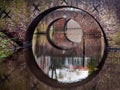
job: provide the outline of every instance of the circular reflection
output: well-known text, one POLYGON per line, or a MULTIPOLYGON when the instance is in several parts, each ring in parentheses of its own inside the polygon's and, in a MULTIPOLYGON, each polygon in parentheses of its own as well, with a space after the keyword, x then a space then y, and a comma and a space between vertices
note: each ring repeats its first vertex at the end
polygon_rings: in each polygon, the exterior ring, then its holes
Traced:
POLYGON ((48 30, 48 34, 47 37, 48 35, 48 40, 51 45, 54 45, 52 46, 58 48, 56 49, 61 49, 65 50, 70 49, 78 45, 77 43, 79 43, 81 41, 82 37, 82 32, 81 28, 79 24, 73 20, 69 20, 68 18, 68 20, 61 18, 55 20, 49 24, 48 28, 47 32, 48 30))
POLYGON ((53 86, 55 85, 59 86, 63 86, 61 83, 64 83, 64 86, 69 87, 69 85, 71 86, 78 85, 77 82, 82 81, 89 79, 93 74, 101 69, 100 66, 102 62, 103 64, 103 59, 105 48, 105 41, 104 36, 103 38, 104 33, 100 25, 96 20, 95 18, 85 11, 84 10, 72 7, 67 7, 61 6, 61 7, 50 9, 44 12, 40 15, 41 17, 43 14, 43 17, 39 18, 39 16, 33 21, 37 21, 40 20, 39 24, 33 25, 31 23, 31 28, 28 28, 32 31, 29 34, 32 32, 33 27, 37 26, 34 32, 32 40, 32 50, 34 55, 35 61, 34 65, 30 64, 33 66, 37 69, 39 65, 39 70, 34 71, 41 71, 39 72, 35 72, 35 74, 38 78, 44 82, 53 86), (49 12, 48 14, 49 10, 51 10, 50 14, 49 12), (38 66, 34 66, 35 65, 37 65, 38 66), (40 75, 41 77, 38 76, 40 75))
POLYGON ((77 13, 79 12, 79 10, 71 11, 67 8, 66 13, 66 18, 64 15, 64 9, 59 9, 54 12, 53 11, 51 16, 51 14, 49 14, 43 18, 37 27, 37 28, 34 33, 43 31, 47 33, 45 34, 34 34, 33 43, 33 49, 35 58, 37 63, 42 71, 50 77, 50 78, 58 80, 60 82, 67 83, 71 83, 75 82, 80 81, 88 77, 93 71, 98 69, 97 67, 99 64, 101 60, 103 54, 104 46, 104 39, 102 36, 102 32, 99 26, 87 13, 83 12, 85 14, 87 14, 84 22, 85 23, 81 22, 83 19, 83 17, 81 13, 77 13), (90 22, 90 24, 92 20, 93 21, 91 25, 89 24, 87 25, 87 29, 85 25, 86 22, 90 22), (58 12, 59 14, 59 19, 57 14, 56 16, 55 16, 58 12), (76 17, 73 15, 77 15, 76 17), (54 14, 54 17, 52 15, 54 14), (68 11, 68 15, 67 13, 68 11), (52 17, 52 21, 51 19, 52 17), (84 32, 84 36, 83 34, 84 32))

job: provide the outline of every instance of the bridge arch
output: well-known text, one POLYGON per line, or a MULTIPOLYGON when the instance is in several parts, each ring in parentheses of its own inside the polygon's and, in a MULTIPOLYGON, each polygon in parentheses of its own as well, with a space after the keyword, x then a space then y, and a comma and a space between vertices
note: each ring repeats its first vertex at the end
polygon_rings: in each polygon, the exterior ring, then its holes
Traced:
MULTIPOLYGON (((35 63, 35 59, 32 51, 32 47, 29 47, 27 50, 26 56, 28 65, 30 69, 39 80, 45 83, 54 87, 59 87, 64 88, 62 87, 68 88, 84 84, 92 79, 93 79, 94 76, 98 74, 101 69, 104 63, 107 52, 107 45, 108 45, 107 41, 106 36, 102 27, 99 22, 95 19, 95 17, 90 14, 86 11, 82 9, 76 7, 68 6, 56 6, 58 7, 54 7, 47 10, 38 15, 32 22, 28 28, 28 29, 26 33, 26 39, 25 37, 26 42, 30 43, 31 44, 32 44, 32 40, 35 29, 39 23, 45 16, 54 11, 58 9, 71 8, 72 8, 76 10, 80 10, 86 13, 91 17, 92 17, 94 21, 98 24, 101 30, 102 34, 104 38, 104 54, 101 61, 98 66, 97 68, 99 68, 99 70, 97 70, 92 74, 88 76, 89 77, 84 80, 72 83, 69 83, 65 84, 57 82, 57 81, 50 78, 45 74, 43 72, 38 66, 36 62, 35 63)), ((47 34, 46 32, 45 34, 47 34)), ((76 19, 77 21, 77 18, 76 19)))

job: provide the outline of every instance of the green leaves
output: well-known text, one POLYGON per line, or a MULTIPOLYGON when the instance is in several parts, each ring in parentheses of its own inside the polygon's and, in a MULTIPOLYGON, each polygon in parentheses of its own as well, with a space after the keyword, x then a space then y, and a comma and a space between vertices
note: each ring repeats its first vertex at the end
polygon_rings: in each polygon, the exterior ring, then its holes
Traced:
POLYGON ((0 48, 0 63, 1 61, 1 60, 5 59, 7 57, 12 54, 9 50, 3 49, 0 48))
POLYGON ((11 40, 3 33, 0 33, 0 62, 4 59, 9 56, 13 53, 10 49, 12 46, 13 45, 11 40))
POLYGON ((15 41, 19 40, 16 38, 11 38, 11 40, 15 41))
POLYGON ((3 38, 7 36, 3 33, 0 34, 0 36, 3 38))

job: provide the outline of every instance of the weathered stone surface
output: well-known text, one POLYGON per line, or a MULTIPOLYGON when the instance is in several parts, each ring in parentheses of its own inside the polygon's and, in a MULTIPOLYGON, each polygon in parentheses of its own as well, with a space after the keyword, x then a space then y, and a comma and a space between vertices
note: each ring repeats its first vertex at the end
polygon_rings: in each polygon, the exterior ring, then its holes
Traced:
MULTIPOLYGON (((45 84, 41 82, 32 74, 27 65, 26 62, 24 55, 25 51, 20 51, 13 56, 5 60, 4 62, 0 63, 0 90, 120 90, 120 51, 114 52, 116 51, 113 51, 109 52, 104 65, 102 69, 98 75, 92 80, 85 84, 81 86, 76 87, 67 89, 61 88, 55 88, 48 86, 45 84), (4 78, 4 73, 8 78, 8 80, 4 78)), ((26 30, 33 19, 39 14, 46 9, 51 7, 60 5, 62 4, 60 4, 62 0, 21 0, 17 2, 19 3, 15 3, 12 1, 10 1, 9 5, 7 4, 9 8, 11 11, 10 13, 11 19, 7 18, 1 21, 0 22, 1 26, 5 26, 1 28, 6 30, 7 28, 8 32, 16 33, 14 34, 19 37, 18 38, 24 42, 26 30), (40 11, 34 10, 33 2, 36 3, 40 2, 39 3, 39 7, 40 11)), ((77 6, 87 11, 93 15, 99 21, 103 28, 108 40, 109 46, 116 46, 112 44, 113 40, 110 38, 119 31, 120 21, 120 0, 66 0, 68 5, 77 6), (100 4, 100 6, 95 11, 93 6, 94 4, 96 5, 100 4)))

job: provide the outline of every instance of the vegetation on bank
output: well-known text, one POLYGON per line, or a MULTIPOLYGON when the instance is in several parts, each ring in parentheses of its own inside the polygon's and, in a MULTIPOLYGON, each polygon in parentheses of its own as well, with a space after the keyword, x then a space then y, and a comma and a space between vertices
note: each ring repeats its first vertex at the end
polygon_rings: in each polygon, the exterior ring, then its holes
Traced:
POLYGON ((0 32, 0 62, 7 57, 9 57, 12 53, 13 55, 13 52, 12 47, 16 44, 12 42, 5 34, 0 32))
POLYGON ((15 48, 14 47, 14 46, 18 46, 20 44, 16 42, 19 42, 23 40, 21 39, 25 38, 21 35, 24 34, 23 30, 23 26, 24 28, 26 24, 25 24, 27 21, 27 19, 24 19, 27 17, 28 11, 26 8, 27 6, 24 0, 24 3, 23 0, 0 0, 0 62, 4 60, 7 56, 8 57, 13 54, 15 48), (22 16, 23 15, 25 16, 22 16))

